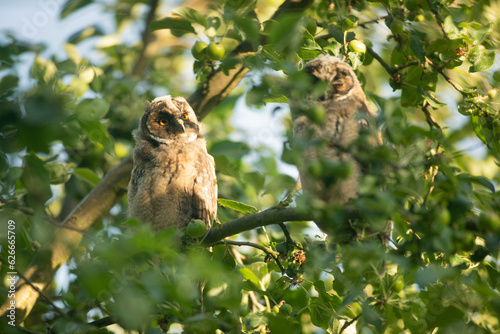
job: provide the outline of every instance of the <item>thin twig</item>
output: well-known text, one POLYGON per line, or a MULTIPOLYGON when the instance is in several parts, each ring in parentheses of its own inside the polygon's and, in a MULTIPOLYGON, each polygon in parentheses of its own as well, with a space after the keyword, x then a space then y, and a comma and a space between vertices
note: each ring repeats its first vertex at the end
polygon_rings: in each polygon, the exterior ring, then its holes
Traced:
POLYGON ((437 128, 440 132, 442 132, 442 128, 441 127, 434 118, 428 109, 428 107, 426 106, 421 108, 426 118, 427 122, 431 128, 433 127, 437 128))
POLYGON ((108 317, 105 317, 91 322, 88 324, 99 328, 103 328, 111 325, 116 323, 116 319, 115 318, 111 316, 106 316, 108 317))
POLYGON ((432 171, 431 179, 430 182, 431 184, 427 193, 425 197, 424 196, 423 206, 426 207, 427 207, 427 201, 435 187, 433 183, 438 172, 438 167, 437 165, 431 167, 432 171))
POLYGON ((139 75, 143 69, 145 60, 146 50, 150 43, 152 39, 152 33, 149 28, 150 24, 154 19, 156 10, 158 6, 159 0, 151 0, 149 6, 149 10, 145 20, 145 25, 144 30, 142 34, 142 47, 139 55, 134 65, 132 72, 133 75, 139 75))
POLYGON ((377 23, 382 20, 384 20, 389 16, 385 15, 387 16, 380 16, 374 19, 367 21, 359 23, 358 22, 358 26, 362 27, 363 28, 367 29, 366 25, 374 23, 377 23))
MULTIPOLYGON (((61 228, 65 228, 71 230, 82 233, 85 233, 85 231, 69 226, 67 226, 61 222, 57 219, 46 215, 43 215, 42 219, 53 225, 61 228)), ((34 216, 35 214, 32 208, 27 207, 23 206, 16 206, 15 208, 27 215, 34 216)))
MULTIPOLYGON (((462 96, 466 98, 470 97, 471 94, 466 92, 461 86, 456 83, 443 71, 443 67, 439 67, 434 64, 431 60, 426 57, 426 62, 432 66, 445 80, 446 81, 456 89, 462 96)), ((484 113, 486 113, 486 111, 482 106, 475 102, 468 102, 470 103, 475 107, 480 110, 484 113)))
POLYGON ((431 11, 435 17, 438 25, 440 28, 443 34, 443 36, 446 40, 450 40, 450 39, 444 29, 443 24, 444 23, 438 11, 434 9, 430 0, 427 0, 427 2, 431 11))
POLYGON ((240 241, 225 240, 221 240, 214 243, 211 245, 221 245, 225 244, 237 246, 248 246, 256 248, 263 251, 264 252, 269 256, 273 258, 277 264, 283 274, 285 273, 285 269, 284 268, 280 262, 277 256, 275 256, 274 252, 266 247, 252 242, 240 241))
POLYGON ((381 56, 376 53, 371 47, 367 46, 367 50, 384 68, 388 73, 392 76, 398 72, 408 67, 420 65, 420 61, 416 61, 412 62, 396 67, 392 67, 385 62, 381 57, 381 56))
POLYGON ((456 83, 453 81, 451 79, 445 72, 444 74, 443 68, 439 67, 433 63, 430 59, 426 57, 426 62, 429 64, 450 84, 459 92, 464 96, 466 97, 467 95, 461 86, 456 83))
POLYGON ((22 279, 33 289, 53 308, 55 312, 57 312, 60 316, 64 317, 68 317, 68 315, 62 310, 53 303, 45 294, 28 279, 22 274, 18 271, 17 272, 17 276, 18 276, 22 279))
POLYGON ((359 320, 357 319, 361 316, 361 312, 360 314, 356 316, 356 317, 349 321, 346 321, 339 332, 339 334, 343 334, 341 333, 345 330, 356 321, 359 320))
POLYGON ((303 247, 297 243, 293 241, 293 240, 285 224, 286 223, 279 223, 278 225, 282 230, 285 236, 286 240, 286 242, 293 245, 297 248, 301 250, 303 250, 303 247))

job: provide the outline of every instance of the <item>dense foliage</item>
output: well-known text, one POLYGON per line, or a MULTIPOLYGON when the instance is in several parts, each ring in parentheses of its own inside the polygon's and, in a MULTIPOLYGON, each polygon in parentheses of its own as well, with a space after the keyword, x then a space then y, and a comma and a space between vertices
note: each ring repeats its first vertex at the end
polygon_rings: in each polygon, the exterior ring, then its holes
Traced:
MULTIPOLYGON (((385 333, 491 333, 500 331, 500 274, 499 269, 500 213, 500 119, 497 94, 500 71, 494 71, 499 37, 499 0, 459 1, 442 0, 366 1, 332 1, 220 0, 209 3, 188 2, 167 14, 158 1, 122 0, 106 1, 78 0, 65 2, 59 19, 70 20, 91 5, 115 25, 113 31, 90 25, 71 37, 63 47, 66 54, 49 55, 42 46, 3 31, 0 52, 0 167, 1 303, 9 304, 7 221, 16 221, 15 272, 29 276, 29 268, 45 274, 35 277, 48 285, 34 305, 26 305, 16 314, 17 327, 0 322, 2 333, 106 333, 119 327, 148 334, 165 332, 210 333, 320 333, 385 333), (81 239, 66 241, 71 250, 54 280, 54 259, 62 256, 51 248, 65 218, 80 219, 70 213, 116 164, 128 156, 133 146, 132 133, 147 101, 164 94, 190 97, 193 103, 201 99, 192 93, 201 86, 201 96, 217 87, 216 74, 231 78, 234 69, 249 72, 237 87, 237 76, 223 101, 205 105, 203 113, 209 152, 216 160, 220 202, 218 217, 222 225, 277 205, 287 206, 300 217, 323 217, 339 230, 339 235, 325 236, 308 221, 294 221, 247 230, 207 248, 181 231, 166 230, 155 234, 148 225, 126 218, 126 196, 98 216, 81 239), (290 97, 300 98, 310 85, 301 72, 304 63, 322 53, 343 57, 354 67, 377 117, 376 122, 385 143, 379 147, 361 148, 356 154, 364 168, 359 197, 342 207, 300 194, 287 196, 295 186, 297 153, 291 144, 291 120, 287 103, 290 97), (376 236, 390 219, 393 224, 392 241, 385 247, 376 236), (282 149, 267 145, 272 138, 283 140, 282 149), (205 284, 202 307, 199 286, 205 284), (21 70, 30 65, 29 79, 21 70), (348 228, 350 237, 338 237, 348 228)), ((331 171, 322 168, 317 177, 330 177, 331 171)), ((123 183, 113 191, 123 195, 123 183)))

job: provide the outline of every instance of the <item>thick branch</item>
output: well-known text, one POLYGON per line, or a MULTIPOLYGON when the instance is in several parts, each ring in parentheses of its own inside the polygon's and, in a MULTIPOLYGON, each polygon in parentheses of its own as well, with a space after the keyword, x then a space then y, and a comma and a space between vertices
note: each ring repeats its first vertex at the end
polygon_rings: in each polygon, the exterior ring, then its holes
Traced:
POLYGON ((300 212, 292 208, 272 208, 252 215, 248 215, 234 220, 230 222, 211 228, 207 233, 203 240, 204 245, 210 245, 227 237, 233 235, 246 231, 254 229, 258 227, 282 223, 286 221, 304 221, 312 219, 311 214, 300 212))
POLYGON ((233 90, 243 78, 249 70, 241 64, 237 64, 235 68, 229 71, 227 76, 220 68, 211 73, 205 82, 201 84, 199 88, 188 98, 188 102, 196 113, 199 119, 203 118, 233 90))

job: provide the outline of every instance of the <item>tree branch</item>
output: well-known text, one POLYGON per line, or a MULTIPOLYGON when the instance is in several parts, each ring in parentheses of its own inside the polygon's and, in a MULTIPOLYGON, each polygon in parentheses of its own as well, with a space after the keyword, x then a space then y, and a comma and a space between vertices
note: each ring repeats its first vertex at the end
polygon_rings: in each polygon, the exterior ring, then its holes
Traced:
POLYGON ((203 238, 203 244, 208 246, 229 236, 237 234, 246 231, 254 229, 258 227, 282 223, 286 221, 304 221, 312 219, 311 214, 300 212, 292 208, 279 208, 275 207, 252 215, 248 215, 234 220, 225 224, 212 227, 203 238))
POLYGON ((438 11, 435 8, 434 9, 430 0, 427 0, 430 10, 433 14, 436 19, 437 23, 441 30, 444 38, 447 40, 451 40, 450 39, 444 29, 443 24, 444 23, 438 11))
POLYGON ((356 316, 356 317, 349 321, 346 321, 339 332, 339 334, 343 333, 346 329, 356 321, 358 320, 361 315, 361 312, 360 314, 356 316))
POLYGON ((142 34, 142 47, 139 55, 135 63, 132 71, 132 75, 139 75, 142 71, 146 63, 146 50, 149 45, 152 39, 152 33, 149 28, 150 24, 154 19, 156 10, 158 6, 159 0, 151 0, 149 5, 149 9, 148 13, 146 17, 144 30, 142 34))

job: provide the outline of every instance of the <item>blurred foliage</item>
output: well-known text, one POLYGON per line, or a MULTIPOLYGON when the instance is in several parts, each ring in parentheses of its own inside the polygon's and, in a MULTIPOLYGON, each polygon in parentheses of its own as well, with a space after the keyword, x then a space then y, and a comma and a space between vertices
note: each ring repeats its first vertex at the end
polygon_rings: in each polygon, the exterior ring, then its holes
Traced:
MULTIPOLYGON (((132 133, 147 101, 164 94, 187 96, 216 69, 228 71, 241 62, 252 70, 246 81, 204 119, 209 151, 216 160, 220 196, 219 217, 221 223, 277 205, 294 186, 295 179, 283 172, 283 163, 300 164, 287 139, 292 134, 290 117, 269 116, 286 129, 265 124, 259 133, 243 132, 243 141, 230 121, 241 116, 236 103, 244 99, 261 114, 273 112, 265 103, 286 103, 289 97, 300 98, 310 85, 300 71, 305 61, 326 53, 345 58, 352 64, 378 116, 376 120, 385 144, 376 148, 361 145, 356 156, 366 171, 361 181, 360 197, 344 208, 302 195, 291 205, 329 220, 357 237, 339 246, 306 222, 288 222, 289 237, 276 225, 245 232, 237 237, 261 248, 217 245, 205 250, 178 231, 152 232, 149 226, 126 220, 127 204, 125 198, 92 227, 66 267, 69 273, 44 292, 54 305, 40 298, 22 327, 41 333, 50 327, 54 333, 107 333, 117 328, 97 326, 106 317, 126 330, 155 333, 182 328, 185 333, 316 333, 320 332, 403 333, 500 332, 499 259, 500 226, 499 163, 500 159, 499 70, 495 62, 499 40, 499 1, 406 0, 402 1, 313 1, 304 13, 290 12, 271 18, 282 1, 213 1, 207 8, 194 2, 148 24, 154 34, 146 39, 140 30, 149 9, 148 1, 118 0, 103 2, 80 0, 65 2, 59 19, 68 20, 88 5, 99 6, 114 22, 114 31, 106 31, 98 25, 88 27, 70 37, 61 48, 66 55, 47 55, 44 47, 3 32, 0 50, 0 200, 2 283, 7 274, 5 224, 10 219, 16 222, 16 271, 24 272, 42 244, 49 243, 58 224, 119 160, 128 155, 133 145, 132 133), (208 52, 193 62, 190 50, 197 40, 224 46, 224 57, 217 61, 208 52), (372 234, 382 230, 388 218, 393 221, 392 241, 387 248, 372 234), (251 145, 251 141, 265 142, 269 132, 284 139, 283 153, 263 145, 251 145), (100 57, 91 57, 83 41, 91 41, 100 57), (352 40, 362 41, 368 48, 364 54, 359 47, 348 47, 352 40), (27 79, 19 68, 28 65, 32 68, 27 79), (199 287, 204 283, 203 312, 199 287), (359 218, 349 219, 352 206, 359 218), (192 64, 193 76, 185 72, 192 64)), ((2 333, 23 332, 1 322, 2 333)), ((6 301, 7 284, 0 286, 1 302, 6 301)), ((330 173, 321 169, 319 178, 330 173)))

